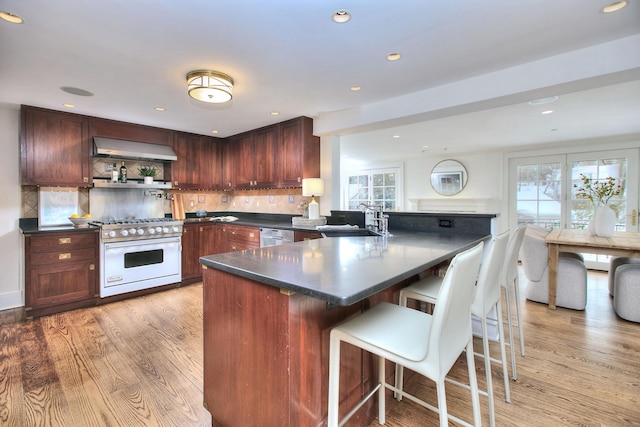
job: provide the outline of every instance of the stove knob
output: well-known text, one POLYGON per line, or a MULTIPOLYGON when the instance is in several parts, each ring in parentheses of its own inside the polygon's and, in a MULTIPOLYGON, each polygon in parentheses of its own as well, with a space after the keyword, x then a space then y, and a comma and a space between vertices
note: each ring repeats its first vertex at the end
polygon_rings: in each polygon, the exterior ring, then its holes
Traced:
POLYGON ((151 227, 150 229, 149 227, 149 234, 153 235, 154 233, 155 235, 155 230, 156 232, 155 228, 151 227))
POLYGON ((129 234, 127 230, 121 230, 121 235, 126 237, 129 234))
POLYGON ((117 234, 115 230, 112 230, 107 233, 108 235, 108 237, 116 237, 116 233, 117 234))
POLYGON ((164 227, 163 230, 164 233, 168 233, 169 232, 169 228, 168 227, 164 227))
POLYGON ((129 231, 130 234, 134 235, 136 234, 136 230, 135 228, 131 228, 129 231))
POLYGON ((179 227, 175 226, 173 228, 173 232, 175 233, 179 232, 179 227))
POLYGON ((144 229, 140 228, 137 230, 137 234, 139 235, 143 235, 144 233, 144 229))
POLYGON ((157 226, 155 230, 159 233, 162 233, 163 230, 161 226, 157 226))

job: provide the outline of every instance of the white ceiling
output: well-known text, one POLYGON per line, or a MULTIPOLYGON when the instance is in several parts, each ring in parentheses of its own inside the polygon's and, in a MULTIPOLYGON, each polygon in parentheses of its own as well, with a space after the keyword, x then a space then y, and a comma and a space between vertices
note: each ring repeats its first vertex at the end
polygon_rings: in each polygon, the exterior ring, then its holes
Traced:
MULTIPOLYGON (((21 103, 64 111, 63 102, 77 105, 72 112, 208 135, 224 137, 305 114, 319 121, 374 104, 524 64, 640 34, 640 1, 630 0, 626 8, 612 15, 598 12, 609 0, 442 1, 408 0, 400 2, 360 0, 280 0, 273 2, 241 0, 223 2, 210 0, 124 0, 98 1, 2 0, 0 9, 24 17, 25 23, 17 26, 0 20, 0 103, 17 109, 21 103), (234 99, 230 104, 211 106, 188 98, 185 77, 189 71, 204 68, 224 72, 235 78, 234 99), (347 24, 332 23, 331 14, 345 8, 354 16, 347 24), (66 86, 84 89, 95 94, 90 98, 66 93, 59 88, 66 86), (390 52, 399 52, 403 58, 393 63, 384 58, 390 52), (362 86, 361 92, 350 91, 352 85, 362 86), (164 113, 153 110, 164 106, 164 113)), ((555 113, 541 117, 539 109, 524 102, 487 109, 451 110, 448 116, 430 120, 381 120, 375 131, 360 131, 359 123, 347 121, 331 134, 342 135, 342 154, 354 157, 374 152, 382 158, 422 155, 447 149, 450 153, 535 145, 551 142, 640 133, 640 67, 620 78, 599 78, 597 87, 562 94, 550 107, 555 113)), ((615 52, 620 57, 639 52, 615 52)))

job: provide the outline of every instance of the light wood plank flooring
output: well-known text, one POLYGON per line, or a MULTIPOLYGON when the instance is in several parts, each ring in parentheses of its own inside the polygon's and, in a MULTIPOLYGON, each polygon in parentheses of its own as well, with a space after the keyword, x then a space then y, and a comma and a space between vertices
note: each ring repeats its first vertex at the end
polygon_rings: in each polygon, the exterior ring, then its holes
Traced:
MULTIPOLYGON (((24 323, 13 323, 0 326, 0 426, 210 426, 212 418, 202 406, 202 286, 198 284, 139 298, 47 317, 24 323)), ((618 319, 613 312, 607 290, 606 274, 589 272, 588 306, 584 312, 561 309, 550 311, 544 305, 524 302, 526 357, 517 357, 518 380, 511 383, 511 404, 505 402, 500 366, 493 366, 497 426, 640 426, 640 325, 618 319)), ((386 426, 397 427, 437 425, 437 415, 406 400, 399 402, 388 399, 386 426)), ((447 389, 449 411, 465 419, 472 420, 468 392, 451 385, 447 389)), ((435 403, 435 389, 428 380, 416 377, 406 385, 405 389, 435 403)), ((465 366, 462 358, 454 368, 454 376, 464 378, 465 366)), ((484 372, 481 359, 476 359, 479 383, 484 388, 484 372)), ((488 425, 487 398, 481 397, 483 424, 488 425)), ((498 354, 497 347, 492 344, 492 354, 498 354)), ((481 342, 476 340, 476 350, 481 349, 481 342)))

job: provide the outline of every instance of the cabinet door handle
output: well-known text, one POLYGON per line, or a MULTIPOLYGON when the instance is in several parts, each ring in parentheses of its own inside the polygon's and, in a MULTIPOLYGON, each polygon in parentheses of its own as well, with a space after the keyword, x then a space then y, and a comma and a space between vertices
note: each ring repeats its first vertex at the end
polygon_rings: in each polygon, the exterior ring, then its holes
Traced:
POLYGON ((234 252, 236 250, 236 246, 234 245, 233 244, 231 248, 234 252))
POLYGON ((83 181, 84 183, 88 183, 89 180, 88 177, 83 177, 83 181))
POLYGON ((89 266, 89 270, 92 271, 96 270, 95 269, 95 264, 90 264, 89 266))
POLYGON ((301 182, 301 177, 297 177, 297 182, 301 182))
POLYGON ((231 231, 232 236, 233 235, 237 234, 236 233, 235 230, 231 231))
POLYGON ((59 260, 66 260, 71 259, 71 253, 60 253, 58 257, 59 257, 59 260))
POLYGON ((255 234, 254 232, 250 232, 249 235, 250 238, 254 238, 255 234))
POLYGON ((71 238, 59 238, 59 244, 70 244, 71 242, 71 238))

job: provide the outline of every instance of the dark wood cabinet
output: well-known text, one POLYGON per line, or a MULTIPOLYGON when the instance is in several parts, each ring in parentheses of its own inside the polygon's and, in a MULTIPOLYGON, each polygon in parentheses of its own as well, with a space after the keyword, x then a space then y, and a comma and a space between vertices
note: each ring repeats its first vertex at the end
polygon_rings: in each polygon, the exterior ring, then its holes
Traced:
POLYGON ((93 117, 91 119, 91 135, 116 139, 152 143, 164 145, 172 145, 174 140, 174 132, 173 130, 119 121, 93 117))
POLYGON ((260 229, 257 227, 233 225, 225 224, 223 227, 223 238, 227 252, 244 250, 249 249, 255 249, 260 247, 260 229))
POLYGON ((224 252, 226 248, 221 237, 222 227, 220 224, 208 223, 188 223, 183 225, 182 246, 182 279, 183 283, 189 283, 201 280, 202 276, 202 268, 199 259, 202 256, 224 252))
POLYGON ((259 188, 276 188, 278 184, 278 174, 277 170, 279 157, 278 149, 279 139, 278 125, 274 125, 255 131, 255 152, 254 156, 255 162, 255 185, 259 188))
POLYGON ((169 163, 168 168, 170 180, 175 188, 188 189, 218 190, 222 188, 221 152, 220 141, 216 138, 186 133, 176 132, 173 148, 179 160, 169 163))
POLYGON ((99 251, 97 231, 89 231, 85 232, 76 231, 72 232, 58 232, 30 235, 25 235, 25 309, 27 317, 36 317, 87 306, 95 305, 98 297, 99 251))
POLYGON ((292 187, 302 187, 302 178, 316 178, 320 177, 320 138, 313 135, 313 120, 307 117, 300 117, 279 124, 280 144, 278 154, 279 180, 279 186, 283 188, 292 187))
POLYGON ((235 145, 233 140, 226 140, 222 142, 222 185, 222 190, 233 190, 235 187, 235 173, 234 175, 235 166, 234 162, 235 156, 235 145))
POLYGON ((278 174, 277 170, 278 158, 278 126, 274 125, 238 135, 232 138, 231 142, 234 146, 232 159, 227 158, 223 160, 233 165, 234 179, 234 189, 276 188, 278 183, 278 174))
POLYGON ((88 117, 27 106, 22 106, 20 139, 21 153, 21 184, 26 185, 44 185, 86 187, 92 184, 92 166, 90 154, 91 150, 88 117))
POLYGON ((230 159, 225 157, 225 161, 232 165, 234 180, 234 189, 244 189, 257 188, 255 185, 255 162, 256 158, 255 143, 255 135, 252 131, 232 138, 230 143, 234 145, 232 152, 234 156, 230 159))

